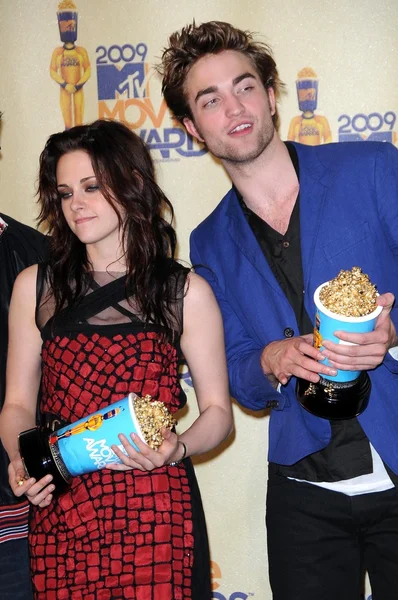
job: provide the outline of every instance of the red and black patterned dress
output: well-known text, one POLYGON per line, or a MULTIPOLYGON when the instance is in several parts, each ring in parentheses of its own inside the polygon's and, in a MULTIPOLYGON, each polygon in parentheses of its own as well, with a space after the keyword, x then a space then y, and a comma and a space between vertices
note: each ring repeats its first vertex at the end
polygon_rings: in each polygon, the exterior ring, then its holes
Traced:
MULTIPOLYGON (((48 508, 35 508, 30 529, 30 547, 35 598, 39 600, 112 600, 123 599, 146 600, 207 600, 211 598, 208 541, 200 495, 191 461, 187 459, 176 467, 166 466, 147 473, 137 470, 117 472, 106 469, 74 478, 70 490, 52 502, 48 508)), ((141 322, 125 298, 125 277, 114 278, 109 273, 95 273, 92 277, 89 291, 76 310, 64 309, 55 320, 46 318, 52 312, 48 302, 40 305, 45 276, 40 269, 38 280, 38 310, 36 319, 43 337, 41 411, 53 413, 69 422, 73 422, 134 392, 139 395, 150 394, 154 400, 162 400, 173 414, 186 403, 186 397, 179 384, 178 366, 180 357, 179 338, 173 343, 162 341, 162 327, 141 322)), ((179 279, 185 281, 186 271, 181 268, 179 279)))

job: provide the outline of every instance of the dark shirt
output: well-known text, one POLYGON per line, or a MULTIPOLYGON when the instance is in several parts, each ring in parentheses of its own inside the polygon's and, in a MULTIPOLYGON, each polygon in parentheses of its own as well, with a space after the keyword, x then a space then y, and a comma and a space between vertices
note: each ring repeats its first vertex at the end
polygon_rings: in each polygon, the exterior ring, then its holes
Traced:
MULTIPOLYGON (((295 313, 299 331, 290 330, 291 335, 302 335, 313 331, 313 324, 304 306, 304 285, 302 265, 300 235, 300 195, 298 194, 286 233, 283 235, 276 231, 246 206, 242 197, 237 190, 238 196, 243 212, 278 283, 285 294, 295 313)), ((370 473, 374 470, 369 443, 358 420, 354 419, 339 421, 330 421, 332 432, 331 442, 322 450, 304 458, 293 465, 289 466, 270 464, 270 471, 286 476, 316 482, 321 481, 334 482, 370 473)), ((299 180, 299 168, 297 152, 292 144, 286 143, 293 164, 299 180)))

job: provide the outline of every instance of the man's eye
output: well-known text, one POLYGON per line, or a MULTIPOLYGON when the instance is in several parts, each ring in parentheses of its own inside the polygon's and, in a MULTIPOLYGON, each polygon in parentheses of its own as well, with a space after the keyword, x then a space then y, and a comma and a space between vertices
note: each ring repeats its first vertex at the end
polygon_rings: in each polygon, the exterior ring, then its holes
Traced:
POLYGON ((208 107, 214 106, 217 102, 217 99, 215 98, 212 99, 206 102, 204 106, 205 108, 208 107))

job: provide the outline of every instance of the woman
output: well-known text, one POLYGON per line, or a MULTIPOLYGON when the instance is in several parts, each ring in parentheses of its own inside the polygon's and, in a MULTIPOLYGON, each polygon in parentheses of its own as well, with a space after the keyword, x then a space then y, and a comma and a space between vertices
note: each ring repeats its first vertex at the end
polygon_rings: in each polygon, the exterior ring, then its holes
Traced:
POLYGON ((25 494, 34 506, 30 537, 33 580, 37 600, 68 599, 102 600, 128 598, 140 600, 205 600, 211 597, 206 527, 199 492, 189 456, 205 452, 215 447, 231 432, 232 420, 225 363, 222 321, 216 301, 206 281, 173 260, 176 241, 174 229, 162 218, 162 209, 172 206, 156 184, 150 155, 140 138, 119 122, 97 121, 91 125, 80 126, 50 137, 40 159, 39 190, 40 222, 48 222, 53 247, 48 265, 28 267, 16 280, 10 310, 10 340, 8 357, 6 402, 0 420, 0 433, 10 458, 10 485, 17 496, 25 494), (181 350, 189 365, 199 406, 199 416, 182 435, 164 429, 164 441, 156 452, 134 437, 119 436, 127 455, 112 447, 123 463, 74 479, 70 491, 56 498, 50 474, 40 480, 26 479, 17 443, 18 433, 35 425, 36 401, 40 387, 40 410, 73 422, 134 392, 163 402, 174 413, 186 402, 179 384, 178 368, 181 350))

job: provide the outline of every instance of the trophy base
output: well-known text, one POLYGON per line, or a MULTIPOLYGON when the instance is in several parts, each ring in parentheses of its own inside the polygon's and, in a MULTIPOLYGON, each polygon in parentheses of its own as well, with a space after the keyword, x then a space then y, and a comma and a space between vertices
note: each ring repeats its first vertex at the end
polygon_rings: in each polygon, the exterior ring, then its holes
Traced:
POLYGON ((42 427, 37 427, 24 431, 19 434, 19 447, 21 456, 27 473, 29 477, 33 477, 38 481, 43 477, 50 474, 53 478, 52 482, 55 486, 54 495, 58 496, 64 493, 70 487, 70 478, 66 473, 62 473, 62 465, 58 464, 60 460, 52 450, 49 441, 49 429, 42 427))
POLYGON ((296 390, 297 398, 302 407, 312 414, 318 417, 330 420, 340 420, 353 418, 361 414, 367 407, 370 395, 371 387, 371 382, 369 376, 364 370, 357 379, 351 382, 341 383, 328 380, 323 378, 316 384, 314 384, 302 379, 297 379, 296 390))

